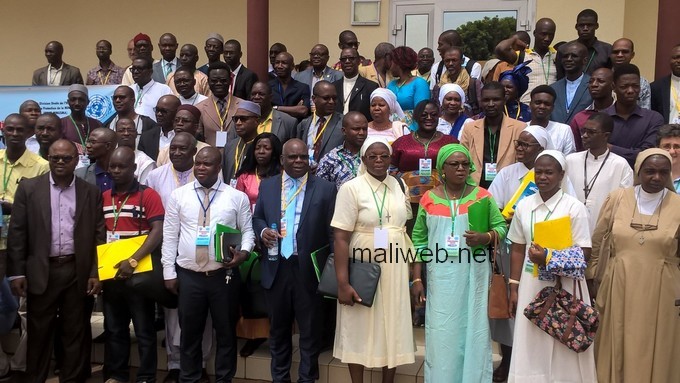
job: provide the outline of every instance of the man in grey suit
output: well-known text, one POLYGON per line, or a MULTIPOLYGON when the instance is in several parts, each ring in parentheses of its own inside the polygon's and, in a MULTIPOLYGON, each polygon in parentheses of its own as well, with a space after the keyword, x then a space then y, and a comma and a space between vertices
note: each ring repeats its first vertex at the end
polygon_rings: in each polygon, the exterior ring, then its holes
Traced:
POLYGON ((357 51, 355 48, 346 48, 341 51, 340 60, 342 70, 344 75, 342 79, 334 82, 338 98, 336 105, 336 111, 345 114, 351 111, 356 111, 361 113, 366 117, 367 121, 372 121, 372 117, 370 113, 370 96, 373 91, 378 88, 378 84, 359 75, 359 67, 361 60, 357 51))
POLYGON ((569 124, 574 116, 579 112, 585 109, 592 103, 592 99, 588 91, 588 87, 590 76, 583 72, 587 58, 587 48, 582 44, 577 41, 572 41, 561 47, 561 62, 565 72, 565 77, 550 85, 556 92, 557 96, 555 100, 554 109, 552 114, 550 120, 565 124, 569 124))
POLYGON ((304 70, 295 74, 294 79, 297 81, 308 85, 311 93, 312 93, 315 84, 322 80, 332 83, 343 78, 343 73, 326 66, 329 60, 329 50, 324 44, 316 44, 311 50, 309 54, 311 66, 304 70))
POLYGON ((259 81, 252 86, 250 100, 255 103, 260 105, 261 111, 261 115, 258 128, 258 133, 268 132, 276 135, 283 145, 288 140, 297 136, 296 126, 298 122, 297 119, 285 113, 273 108, 272 103, 272 94, 271 89, 267 83, 259 81))
POLYGON ((84 84, 79 68, 70 65, 63 62, 62 58, 64 49, 62 44, 57 41, 50 41, 45 48, 45 56, 48 62, 47 66, 35 70, 33 74, 32 81, 32 86, 66 86, 74 84, 84 84))
POLYGON ((161 60, 153 64, 153 72, 152 79, 157 82, 164 84, 167 84, 167 77, 178 68, 178 59, 176 56, 176 52, 178 48, 177 38, 171 33, 165 33, 159 38, 158 47, 162 56, 161 60))
POLYGON ((312 100, 315 107, 315 112, 310 116, 301 121, 297 126, 297 137, 301 139, 306 143, 308 148, 310 165, 315 173, 319 160, 330 151, 344 142, 344 136, 342 130, 342 124, 343 114, 335 111, 337 100, 337 93, 334 85, 327 81, 323 80, 316 83, 313 89, 312 100))

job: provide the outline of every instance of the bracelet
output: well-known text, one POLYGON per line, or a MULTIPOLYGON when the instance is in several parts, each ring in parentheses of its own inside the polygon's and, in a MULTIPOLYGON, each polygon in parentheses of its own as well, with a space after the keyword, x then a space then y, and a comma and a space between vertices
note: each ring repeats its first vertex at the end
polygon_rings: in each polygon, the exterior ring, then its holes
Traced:
POLYGON ((491 234, 491 231, 485 233, 489 236, 489 242, 486 244, 489 245, 493 242, 493 238, 491 234))
POLYGON ((414 279, 411 283, 411 284, 415 284, 417 282, 421 282, 422 284, 422 279, 418 278, 416 279, 414 279))
POLYGON ((515 279, 509 278, 508 281, 509 284, 515 284, 519 285, 520 283, 520 281, 515 279))

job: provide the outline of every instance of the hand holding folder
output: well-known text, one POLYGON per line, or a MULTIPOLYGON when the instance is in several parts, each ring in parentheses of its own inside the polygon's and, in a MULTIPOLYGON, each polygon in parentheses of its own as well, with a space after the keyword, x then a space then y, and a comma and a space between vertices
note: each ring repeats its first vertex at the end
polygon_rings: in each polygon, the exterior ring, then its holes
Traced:
POLYGON ((232 254, 229 247, 239 250, 241 243, 241 233, 240 231, 218 223, 216 226, 214 242, 215 246, 215 261, 218 262, 229 263, 232 259, 232 254))
MULTIPOLYGON (((561 218, 535 223, 534 226, 534 242, 544 248, 559 250, 567 249, 573 245, 570 216, 566 216, 561 218)), ((538 266, 534 264, 534 276, 538 276, 538 266)))
POLYGON ((506 220, 512 217, 515 211, 516 206, 519 201, 528 196, 535 194, 538 190, 538 189, 535 183, 535 176, 533 168, 525 175, 519 187, 505 206, 501 212, 503 216, 506 220))
MULTIPOLYGON (((135 237, 121 240, 97 246, 98 266, 98 272, 100 281, 111 279, 115 277, 118 271, 117 265, 121 262, 129 258, 140 248, 147 238, 147 234, 135 237)), ((134 272, 135 274, 152 270, 152 262, 150 254, 146 254, 139 262, 134 272)))

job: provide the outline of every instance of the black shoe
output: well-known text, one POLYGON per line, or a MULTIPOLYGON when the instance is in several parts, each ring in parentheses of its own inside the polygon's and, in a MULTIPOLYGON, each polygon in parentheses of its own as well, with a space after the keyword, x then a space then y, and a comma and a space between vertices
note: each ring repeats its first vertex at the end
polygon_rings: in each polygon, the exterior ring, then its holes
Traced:
POLYGON ((97 344, 105 343, 106 341, 106 331, 103 332, 103 333, 94 338, 93 337, 92 343, 99 343, 97 344))
POLYGON ((204 369, 206 368, 202 369, 202 375, 198 383, 210 383, 209 377, 206 369, 204 369))
POLYGON ((163 318, 157 318, 156 320, 155 318, 154 327, 156 332, 160 331, 165 329, 165 319, 163 318))
POLYGON ((0 382, 7 382, 14 381, 15 373, 14 371, 10 370, 8 370, 7 373, 1 376, 0 377, 0 382))
POLYGON ((247 341, 240 351, 240 356, 243 357, 247 357, 253 354, 266 340, 266 338, 261 338, 259 339, 251 339, 247 340, 247 341))
POLYGON ((179 381, 179 376, 180 370, 178 369, 170 369, 168 373, 163 381, 163 383, 178 383, 179 381))

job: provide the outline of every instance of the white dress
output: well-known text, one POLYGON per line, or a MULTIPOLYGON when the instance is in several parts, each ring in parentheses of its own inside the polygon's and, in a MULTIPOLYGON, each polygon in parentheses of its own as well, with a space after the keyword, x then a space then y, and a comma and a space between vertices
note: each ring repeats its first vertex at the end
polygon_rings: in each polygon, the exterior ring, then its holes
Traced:
MULTIPOLYGON (((523 314, 524 309, 534 299, 541 289, 556 284, 553 282, 541 281, 526 269, 529 262, 527 246, 519 287, 517 309, 515 321, 513 350, 508 383, 540 383, 553 382, 557 383, 578 382, 597 383, 596 376, 593 345, 581 353, 576 353, 550 336, 528 320, 523 314)), ((551 211, 550 220, 567 216, 571 217, 572 238, 574 245, 587 248, 591 247, 587 210, 581 202, 560 190, 552 197, 545 204, 538 193, 525 198, 518 203, 514 217, 507 236, 515 244, 531 244, 532 210, 534 214, 534 223, 543 221, 551 211)), ((583 299, 585 303, 590 304, 587 286, 582 281, 583 299)), ((572 281, 563 280, 562 287, 573 294, 572 281)))

